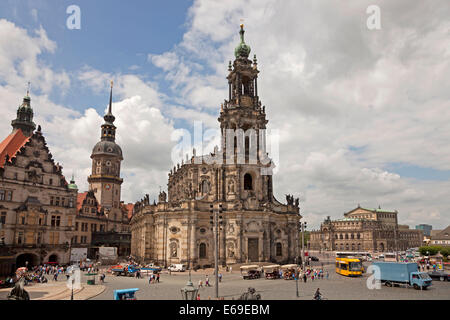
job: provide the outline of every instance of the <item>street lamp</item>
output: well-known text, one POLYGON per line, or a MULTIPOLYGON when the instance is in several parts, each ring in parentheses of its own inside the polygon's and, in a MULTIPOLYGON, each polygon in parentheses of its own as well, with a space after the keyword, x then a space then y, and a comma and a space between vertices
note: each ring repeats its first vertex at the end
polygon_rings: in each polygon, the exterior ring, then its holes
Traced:
POLYGON ((184 300, 195 300, 197 296, 198 288, 195 288, 191 280, 191 276, 189 273, 189 279, 185 287, 181 289, 181 293, 183 301, 184 300))
POLYGON ((303 271, 305 271, 305 260, 304 243, 304 230, 306 229, 307 225, 307 223, 305 222, 300 222, 300 227, 302 234, 302 259, 303 271))

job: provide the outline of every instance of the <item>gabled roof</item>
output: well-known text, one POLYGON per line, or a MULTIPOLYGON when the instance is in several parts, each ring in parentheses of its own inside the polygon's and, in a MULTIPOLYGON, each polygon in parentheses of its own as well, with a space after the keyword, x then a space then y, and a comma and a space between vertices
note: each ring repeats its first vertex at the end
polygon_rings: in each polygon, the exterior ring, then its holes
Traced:
POLYGON ((431 240, 450 240, 450 226, 449 226, 434 236, 431 237, 431 240))
POLYGON ((78 193, 77 196, 77 211, 81 210, 83 203, 86 197, 88 192, 83 192, 85 193, 78 193))
POLYGON ((349 214, 359 209, 360 209, 371 212, 378 213, 397 213, 399 212, 395 211, 384 210, 380 208, 377 209, 365 208, 358 206, 357 208, 353 209, 346 213, 344 214, 349 214))
POLYGON ((134 205, 133 203, 129 203, 125 205, 125 207, 128 213, 128 219, 131 219, 133 214, 134 205))
POLYGON ((20 129, 13 132, 0 143, 0 168, 3 168, 5 164, 5 158, 7 154, 9 157, 9 162, 11 162, 11 159, 15 157, 18 152, 30 139, 30 137, 25 136, 20 129))

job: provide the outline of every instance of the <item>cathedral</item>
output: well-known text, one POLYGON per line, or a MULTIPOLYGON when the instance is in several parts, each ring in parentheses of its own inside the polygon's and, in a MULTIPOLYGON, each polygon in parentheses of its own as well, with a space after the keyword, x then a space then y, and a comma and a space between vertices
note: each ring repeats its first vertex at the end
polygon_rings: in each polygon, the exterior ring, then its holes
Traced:
POLYGON ((266 153, 266 128, 267 122, 265 108, 259 99, 257 83, 259 71, 257 65, 256 55, 250 60, 250 46, 245 43, 243 24, 239 33, 241 41, 235 50, 235 61, 228 66, 228 97, 220 107, 221 148, 216 147, 213 153, 206 155, 197 155, 194 148, 192 157, 171 169, 168 178, 168 194, 161 192, 157 203, 150 204, 148 195, 135 204, 131 224, 132 241, 131 253, 134 258, 142 263, 152 262, 165 266, 176 263, 182 263, 192 267, 205 267, 214 265, 215 238, 218 244, 218 260, 221 265, 252 262, 270 262, 285 263, 294 262, 299 255, 299 223, 301 218, 298 200, 287 195, 287 204, 280 203, 273 195, 272 169, 274 165, 266 153))

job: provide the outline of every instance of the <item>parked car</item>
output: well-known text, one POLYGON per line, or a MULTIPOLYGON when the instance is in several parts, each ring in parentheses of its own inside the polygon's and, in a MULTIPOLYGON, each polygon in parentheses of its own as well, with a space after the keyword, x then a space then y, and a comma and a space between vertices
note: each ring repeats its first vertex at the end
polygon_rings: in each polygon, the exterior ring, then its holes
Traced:
POLYGON ((434 271, 432 272, 428 272, 428 275, 433 279, 439 280, 442 281, 450 281, 450 274, 444 271, 434 271))
POLYGON ((314 256, 310 256, 311 261, 319 261, 319 258, 318 258, 314 256))

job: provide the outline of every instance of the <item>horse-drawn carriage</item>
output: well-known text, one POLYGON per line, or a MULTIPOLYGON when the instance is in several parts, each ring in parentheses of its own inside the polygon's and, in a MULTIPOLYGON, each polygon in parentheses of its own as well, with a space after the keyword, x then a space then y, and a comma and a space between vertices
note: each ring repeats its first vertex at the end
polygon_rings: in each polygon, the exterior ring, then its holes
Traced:
POLYGON ((296 275, 298 266, 295 264, 289 264, 281 266, 281 269, 283 273, 283 278, 286 280, 294 280, 296 275))
POLYGON ((275 264, 277 265, 273 265, 263 266, 262 268, 266 279, 279 279, 280 277, 279 271, 280 269, 280 265, 275 264))
POLYGON ((257 265, 250 265, 246 266, 241 266, 240 268, 241 274, 243 277, 243 279, 256 279, 261 277, 261 268, 257 265))

